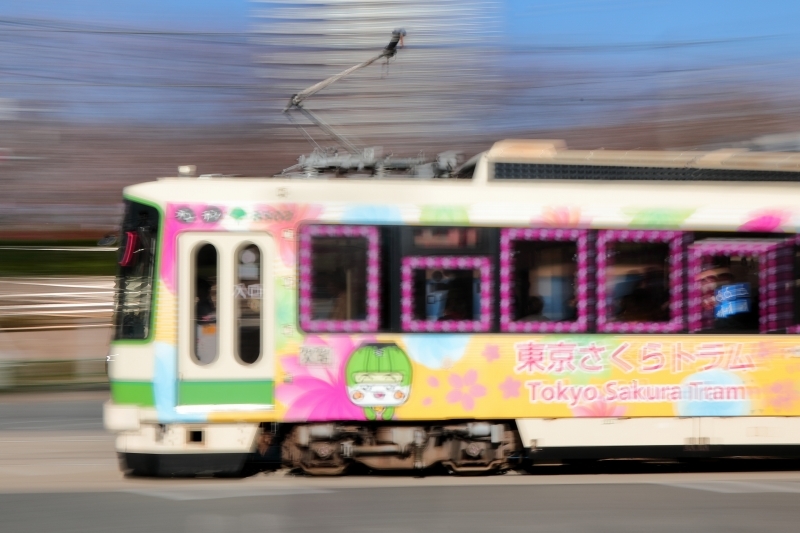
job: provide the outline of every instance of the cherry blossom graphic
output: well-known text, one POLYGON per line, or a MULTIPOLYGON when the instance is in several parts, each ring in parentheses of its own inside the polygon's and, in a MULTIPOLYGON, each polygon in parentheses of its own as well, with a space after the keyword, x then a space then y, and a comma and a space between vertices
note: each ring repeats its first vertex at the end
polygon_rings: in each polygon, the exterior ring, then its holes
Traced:
POLYGON ((499 389, 501 390, 503 395, 503 399, 507 399, 519 397, 520 393, 520 388, 523 383, 519 380, 515 380, 509 375, 504 382, 499 385, 499 389))
POLYGON ((324 421, 329 420, 366 420, 364 410, 351 402, 347 394, 345 367, 349 355, 363 342, 375 342, 370 338, 364 338, 355 343, 349 336, 333 337, 327 340, 311 335, 306 338, 305 345, 330 347, 332 356, 331 366, 301 365, 298 354, 281 358, 282 366, 287 375, 291 377, 291 382, 278 384, 276 388, 276 398, 287 406, 286 418, 290 420, 324 421))
POLYGON ((599 400, 594 402, 580 405, 572 409, 573 416, 577 417, 598 418, 605 418, 620 417, 624 415, 627 409, 624 406, 608 403, 602 400, 599 400))
POLYGON ((767 403, 770 407, 779 412, 790 410, 799 397, 796 390, 794 381, 791 380, 777 381, 766 388, 767 403))
POLYGON ((761 362, 765 362, 769 360, 773 353, 776 353, 778 349, 775 347, 774 343, 770 342, 759 342, 755 351, 755 358, 761 362))
POLYGON ((486 387, 477 383, 477 370, 471 369, 466 372, 462 377, 455 373, 449 375, 448 380, 453 389, 446 396, 447 402, 452 404, 457 403, 461 403, 462 408, 467 411, 471 411, 475 405, 475 399, 482 397, 486 395, 486 387))
POLYGON ((769 210, 756 213, 743 225, 739 227, 739 231, 756 232, 767 232, 780 231, 782 226, 789 221, 791 214, 784 211, 769 210))
POLYGON ((491 362, 500 358, 499 349, 498 345, 494 344, 491 344, 486 346, 482 354, 484 358, 485 358, 487 362, 491 362))
POLYGON ((171 204, 167 206, 165 229, 162 241, 163 245, 161 261, 162 278, 171 294, 177 293, 177 251, 178 236, 181 232, 189 230, 196 231, 222 231, 221 220, 224 213, 223 208, 201 204, 186 203, 188 204, 171 204))
POLYGON ((583 226, 587 226, 590 220, 582 215, 580 207, 545 207, 540 218, 534 218, 531 222, 532 225, 540 226, 540 225, 563 228, 583 226))
POLYGON ((440 384, 439 379, 435 376, 430 376, 427 381, 430 386, 435 388, 439 386, 440 384))

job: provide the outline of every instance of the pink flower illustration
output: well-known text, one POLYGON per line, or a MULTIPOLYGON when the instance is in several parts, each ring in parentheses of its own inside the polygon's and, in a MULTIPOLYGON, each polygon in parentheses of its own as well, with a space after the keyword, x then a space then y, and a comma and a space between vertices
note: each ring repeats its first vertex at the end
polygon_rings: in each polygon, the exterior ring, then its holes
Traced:
POLYGON ((221 222, 226 213, 225 207, 203 204, 184 203, 180 204, 169 204, 167 208, 161 260, 161 275, 169 291, 175 295, 177 288, 177 254, 178 236, 181 232, 189 230, 216 231, 222 231, 221 222))
POLYGON ((326 421, 331 420, 365 420, 364 410, 351 402, 347 394, 345 367, 348 358, 361 342, 370 342, 375 339, 363 338, 357 344, 349 337, 344 336, 331 338, 326 341, 316 336, 312 335, 306 338, 305 345, 327 346, 331 348, 332 361, 330 366, 301 365, 297 354, 281 358, 281 363, 285 373, 291 377, 291 382, 278 384, 276 388, 276 398, 287 406, 286 418, 290 420, 326 421))
MULTIPOLYGON (((180 204, 168 204, 161 262, 162 277, 171 293, 176 293, 177 253, 178 234, 187 230, 224 231, 223 221, 232 217, 224 205, 182 203, 180 204)), ((277 244, 283 263, 292 267, 295 263, 296 234, 300 222, 317 219, 322 210, 319 205, 299 204, 277 204, 256 207, 254 211, 246 214, 247 229, 267 231, 272 234, 277 244), (263 213, 269 213, 271 217, 263 217, 263 213), (255 215, 263 218, 254 220, 255 215)))
POLYGON ((438 378, 435 376, 430 376, 427 381, 430 386, 435 388, 439 386, 440 383, 438 378))
POLYGON ((448 403, 460 403, 464 410, 470 411, 474 408, 475 400, 486 395, 486 387, 477 383, 477 374, 476 370, 472 369, 466 372, 463 377, 454 373, 450 375, 448 380, 453 389, 447 394, 446 399, 448 403))
POLYGON ((608 403, 602 400, 599 400, 591 403, 580 405, 572 409, 573 416, 578 417, 601 418, 621 417, 625 414, 626 410, 624 406, 608 403))
POLYGON ((541 218, 532 220, 531 225, 540 225, 564 228, 569 227, 587 226, 590 220, 582 215, 580 208, 576 207, 548 207, 543 209, 541 218))
POLYGON ((520 393, 519 391, 522 383, 520 380, 515 380, 509 375, 504 382, 499 385, 499 388, 502 392, 504 399, 514 398, 519 397, 520 393))
POLYGON ((482 354, 484 358, 485 358, 487 362, 491 362, 500 358, 499 348, 496 344, 492 344, 486 346, 482 354))
POLYGON ((785 380, 774 383, 768 387, 766 391, 767 399, 767 404, 776 411, 786 411, 792 408, 798 397, 794 381, 790 380, 785 380))
POLYGON ((739 231, 754 232, 771 232, 780 231, 782 226, 787 223, 791 215, 790 213, 783 211, 774 211, 773 210, 756 213, 744 224, 740 226, 739 231))
POLYGON ((286 220, 264 220, 254 223, 254 229, 264 229, 270 232, 277 243, 283 264, 287 266, 293 266, 295 262, 298 226, 299 222, 316 220, 322 210, 321 206, 308 204, 280 204, 271 206, 270 210, 288 215, 286 220))

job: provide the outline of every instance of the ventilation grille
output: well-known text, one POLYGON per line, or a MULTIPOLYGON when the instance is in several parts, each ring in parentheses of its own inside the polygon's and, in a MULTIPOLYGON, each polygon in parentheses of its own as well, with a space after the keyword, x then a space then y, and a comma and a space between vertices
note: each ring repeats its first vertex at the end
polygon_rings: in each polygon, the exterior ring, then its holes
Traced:
POLYGON ((745 182, 791 182, 800 181, 800 172, 780 171, 679 168, 576 165, 496 163, 494 179, 499 180, 623 180, 654 181, 722 181, 745 182))

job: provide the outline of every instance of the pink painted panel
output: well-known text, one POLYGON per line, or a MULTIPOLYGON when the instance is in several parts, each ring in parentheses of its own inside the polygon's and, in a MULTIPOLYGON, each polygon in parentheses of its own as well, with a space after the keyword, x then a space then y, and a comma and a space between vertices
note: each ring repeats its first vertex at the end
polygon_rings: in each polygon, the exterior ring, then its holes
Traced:
POLYGON ((412 256, 403 258, 401 270, 401 322, 403 331, 410 332, 486 332, 491 330, 492 310, 492 266, 489 258, 474 256, 412 256), (476 320, 445 320, 439 321, 415 319, 413 315, 414 304, 413 271, 420 269, 479 270, 481 283, 480 290, 480 318, 476 320))
POLYGON ((378 330, 380 313, 380 245, 378 228, 373 226, 337 225, 310 225, 300 228, 300 324, 303 330, 311 332, 374 332, 378 330), (312 318, 311 308, 312 290, 312 241, 314 237, 364 237, 368 240, 367 261, 367 315, 365 320, 316 320, 312 318))
POLYGON ((500 265, 500 326, 502 332, 586 332, 589 326, 593 301, 593 269, 594 263, 593 248, 590 244, 590 234, 587 230, 567 229, 548 229, 512 228, 501 230, 500 265), (577 319, 573 321, 531 322, 514 320, 513 277, 514 268, 512 251, 513 241, 557 241, 576 242, 578 259, 576 278, 576 289, 577 319))
POLYGON ((599 332, 640 333, 672 333, 681 331, 684 325, 683 312, 683 260, 684 237, 682 232, 654 230, 607 230, 599 232, 597 247, 597 274, 598 278, 597 289, 597 328, 599 332), (614 242, 653 243, 667 243, 669 247, 670 320, 665 322, 616 322, 610 320, 609 296, 607 290, 609 245, 614 242))

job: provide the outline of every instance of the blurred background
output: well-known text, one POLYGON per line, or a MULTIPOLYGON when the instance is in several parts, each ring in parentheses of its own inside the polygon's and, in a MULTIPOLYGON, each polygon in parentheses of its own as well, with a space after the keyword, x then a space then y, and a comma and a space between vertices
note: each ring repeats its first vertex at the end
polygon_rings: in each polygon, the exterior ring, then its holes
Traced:
MULTIPOLYGON (((265 176, 281 171, 313 148, 281 112, 292 94, 380 52, 395 28, 406 28, 405 46, 388 65, 374 64, 309 99, 306 105, 357 145, 380 145, 388 152, 405 155, 454 149, 472 156, 503 137, 560 138, 573 148, 704 149, 734 146, 758 150, 800 150, 800 98, 796 90, 800 69, 800 4, 788 1, 754 3, 736 0, 296 0, 291 2, 231 0, 0 0, 0 371, 0 388, 102 384, 116 255, 113 239, 98 247, 98 240, 115 230, 121 215, 121 189, 129 184, 175 174, 179 165, 196 165, 198 172, 265 176)), ((307 129, 324 147, 333 145, 323 134, 307 129)))

